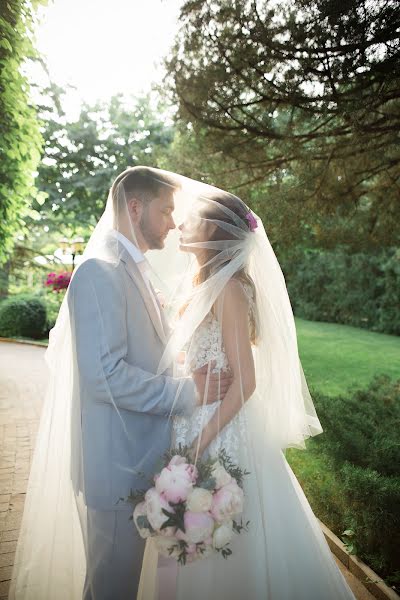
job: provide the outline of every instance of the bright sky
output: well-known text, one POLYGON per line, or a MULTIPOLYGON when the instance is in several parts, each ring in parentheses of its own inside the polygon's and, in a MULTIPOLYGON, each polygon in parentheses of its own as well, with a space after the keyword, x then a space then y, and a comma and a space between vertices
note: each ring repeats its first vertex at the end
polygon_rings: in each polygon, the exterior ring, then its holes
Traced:
MULTIPOLYGON (((70 117, 77 112, 82 99, 90 103, 100 99, 107 99, 116 93, 135 94, 148 90, 153 81, 160 81, 162 74, 161 62, 172 44, 178 27, 179 8, 184 0, 50 0, 49 5, 40 10, 40 23, 36 31, 37 48, 45 58, 53 81, 62 87, 69 83, 77 88, 77 92, 69 92, 66 109, 70 117)), ((31 79, 40 78, 39 73, 32 70, 31 79)))

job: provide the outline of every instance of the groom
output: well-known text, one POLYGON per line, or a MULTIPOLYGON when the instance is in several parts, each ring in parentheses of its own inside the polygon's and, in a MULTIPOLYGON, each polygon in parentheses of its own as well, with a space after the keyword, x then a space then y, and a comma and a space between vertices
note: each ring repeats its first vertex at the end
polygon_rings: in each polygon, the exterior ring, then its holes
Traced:
POLYGON ((154 376, 166 344, 168 329, 164 314, 150 282, 144 253, 150 249, 162 249, 167 235, 175 226, 172 214, 174 209, 173 191, 180 185, 171 174, 146 167, 132 167, 119 175, 112 186, 113 227, 107 230, 102 251, 82 263, 72 279, 68 294, 68 303, 71 320, 72 339, 76 357, 74 377, 81 428, 75 436, 72 461, 72 476, 86 540, 86 578, 82 600, 135 600, 137 592, 145 542, 135 532, 130 518, 131 506, 117 500, 129 495, 130 489, 150 487, 141 474, 152 475, 159 457, 170 447, 171 415, 191 414, 196 406, 204 402, 210 403, 223 398, 230 384, 230 379, 211 378, 205 399, 206 368, 197 372, 190 378, 176 379, 170 373, 154 376))

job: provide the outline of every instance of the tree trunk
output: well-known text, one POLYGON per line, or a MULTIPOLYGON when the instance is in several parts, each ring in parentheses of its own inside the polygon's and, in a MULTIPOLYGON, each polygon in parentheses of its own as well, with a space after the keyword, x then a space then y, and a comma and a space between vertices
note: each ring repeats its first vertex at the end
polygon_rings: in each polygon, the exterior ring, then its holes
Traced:
POLYGON ((11 263, 9 259, 4 265, 0 267, 0 301, 8 296, 9 276, 11 263))

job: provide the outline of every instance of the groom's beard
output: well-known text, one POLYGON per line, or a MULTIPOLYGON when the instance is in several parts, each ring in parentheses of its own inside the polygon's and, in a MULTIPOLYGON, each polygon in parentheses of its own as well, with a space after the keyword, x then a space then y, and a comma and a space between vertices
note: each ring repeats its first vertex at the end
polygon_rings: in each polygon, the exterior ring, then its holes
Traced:
POLYGON ((154 231, 151 226, 151 222, 149 218, 146 210, 145 209, 139 223, 142 234, 144 238, 149 249, 164 249, 164 241, 166 236, 154 231))

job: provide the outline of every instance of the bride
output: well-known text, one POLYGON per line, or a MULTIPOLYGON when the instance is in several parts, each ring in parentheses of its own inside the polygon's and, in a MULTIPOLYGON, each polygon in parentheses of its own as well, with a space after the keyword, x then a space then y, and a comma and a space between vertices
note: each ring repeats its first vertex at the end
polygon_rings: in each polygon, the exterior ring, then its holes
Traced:
POLYGON ((151 539, 147 540, 138 598, 142 600, 196 600, 228 598, 232 600, 334 600, 355 598, 330 552, 318 522, 282 451, 289 447, 305 448, 304 439, 322 432, 307 386, 298 355, 295 325, 283 275, 261 222, 238 197, 218 189, 204 186, 188 203, 189 211, 180 229, 180 251, 192 254, 195 271, 184 275, 179 289, 186 289, 187 298, 182 302, 179 292, 173 298, 179 317, 158 369, 161 373, 174 361, 183 356, 186 375, 207 364, 209 373, 232 372, 232 384, 222 403, 200 406, 191 417, 173 417, 173 446, 190 445, 193 458, 217 457, 222 448, 233 461, 249 473, 244 479, 244 522, 249 521, 248 530, 233 538, 230 544, 232 554, 226 559, 219 553, 180 566, 171 558, 159 557, 151 539))

